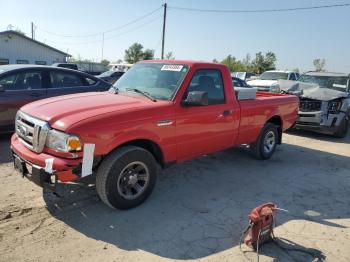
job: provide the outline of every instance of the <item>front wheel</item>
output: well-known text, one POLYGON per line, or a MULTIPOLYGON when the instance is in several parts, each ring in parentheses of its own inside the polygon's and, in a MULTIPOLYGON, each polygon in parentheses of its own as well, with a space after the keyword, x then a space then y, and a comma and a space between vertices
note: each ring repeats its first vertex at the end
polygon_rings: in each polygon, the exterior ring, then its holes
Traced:
POLYGON ((157 176, 157 164, 155 159, 150 152, 142 148, 134 146, 125 146, 114 151, 103 160, 97 172, 96 179, 96 186, 97 192, 101 200, 110 207, 118 209, 129 209, 143 203, 151 193, 155 185, 157 176))
POLYGON ((345 118, 341 121, 341 122, 339 126, 338 127, 338 128, 334 134, 334 136, 338 138, 342 138, 346 137, 348 131, 349 125, 349 119, 345 118))
POLYGON ((278 140, 278 131, 277 126, 271 123, 266 123, 264 127, 262 129, 260 134, 258 138, 254 143, 250 144, 250 151, 253 156, 258 159, 262 159, 265 160, 270 158, 273 154, 276 148, 278 140))

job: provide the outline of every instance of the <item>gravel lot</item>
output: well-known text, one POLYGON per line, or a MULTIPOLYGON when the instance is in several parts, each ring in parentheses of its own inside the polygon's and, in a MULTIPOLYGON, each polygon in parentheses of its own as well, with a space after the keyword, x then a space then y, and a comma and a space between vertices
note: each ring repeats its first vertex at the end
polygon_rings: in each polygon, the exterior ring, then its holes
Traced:
MULTIPOLYGON (((265 161, 253 160, 243 148, 231 149, 166 169, 160 175, 155 190, 147 202, 137 208, 127 211, 113 211, 100 202, 95 192, 94 186, 87 183, 83 186, 72 184, 59 187, 60 198, 49 192, 45 192, 34 184, 20 177, 13 169, 9 149, 9 136, 0 136, 0 261, 161 261, 172 260, 231 261, 247 261, 238 248, 238 242, 243 229, 247 224, 247 215, 256 205, 269 201, 275 202, 282 208, 289 209, 289 213, 278 212, 277 221, 276 236, 285 240, 284 244, 285 248, 297 248, 324 256, 327 261, 350 261, 350 137, 340 140, 321 135, 298 131, 294 131, 283 136, 284 144, 279 147, 272 159, 265 161)), ((317 261, 305 252, 287 251, 279 248, 272 242, 261 247, 260 261, 317 261)), ((254 261, 257 257, 251 252, 246 252, 245 256, 254 261)), ((243 251, 250 251, 245 246, 243 251)))

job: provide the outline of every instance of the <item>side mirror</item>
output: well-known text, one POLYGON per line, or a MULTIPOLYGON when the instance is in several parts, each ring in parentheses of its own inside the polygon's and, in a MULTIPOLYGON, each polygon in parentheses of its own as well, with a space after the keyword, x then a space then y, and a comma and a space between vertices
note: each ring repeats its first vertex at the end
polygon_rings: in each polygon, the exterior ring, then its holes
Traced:
POLYGON ((192 91, 190 92, 189 92, 187 97, 185 101, 184 99, 182 102, 182 106, 188 107, 193 106, 204 106, 208 105, 208 93, 203 91, 192 91))
POLYGON ((2 85, 0 85, 0 92, 4 92, 5 91, 5 87, 2 85))

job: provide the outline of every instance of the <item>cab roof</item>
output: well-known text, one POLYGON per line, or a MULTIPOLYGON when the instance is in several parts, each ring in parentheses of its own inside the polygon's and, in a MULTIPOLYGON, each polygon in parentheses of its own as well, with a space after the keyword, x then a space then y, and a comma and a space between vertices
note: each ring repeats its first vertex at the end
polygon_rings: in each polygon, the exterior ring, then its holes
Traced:
POLYGON ((210 64, 215 65, 222 65, 222 64, 210 62, 203 61, 187 60, 166 60, 162 59, 164 60, 144 60, 137 62, 140 63, 161 63, 178 64, 187 65, 191 66, 196 65, 206 65, 210 64))

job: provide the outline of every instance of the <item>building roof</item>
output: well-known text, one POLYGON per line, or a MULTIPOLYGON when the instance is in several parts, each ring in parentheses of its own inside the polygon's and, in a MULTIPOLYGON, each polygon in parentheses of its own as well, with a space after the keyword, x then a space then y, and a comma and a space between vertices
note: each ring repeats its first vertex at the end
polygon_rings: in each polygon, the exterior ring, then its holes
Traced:
POLYGON ((6 30, 8 31, 4 31, 0 32, 0 35, 3 35, 14 34, 23 38, 30 41, 42 46, 50 49, 57 52, 62 54, 66 56, 67 57, 71 57, 71 55, 67 53, 61 51, 55 48, 45 44, 39 41, 33 39, 23 34, 13 30, 6 30))

